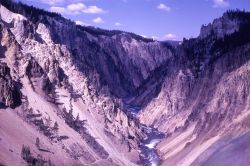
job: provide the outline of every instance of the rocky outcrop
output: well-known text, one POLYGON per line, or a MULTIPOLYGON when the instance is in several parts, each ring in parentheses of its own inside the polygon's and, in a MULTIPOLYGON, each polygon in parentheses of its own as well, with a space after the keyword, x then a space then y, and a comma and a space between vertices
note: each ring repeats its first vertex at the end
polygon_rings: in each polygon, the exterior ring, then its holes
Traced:
POLYGON ((232 34, 239 31, 244 25, 245 24, 249 24, 249 16, 248 16, 243 12, 238 10, 234 11, 230 11, 225 12, 222 17, 216 19, 211 23, 210 23, 207 25, 202 25, 200 32, 199 38, 205 38, 212 35, 219 39, 219 38, 223 38, 232 34))
POLYGON ((9 107, 14 108, 20 105, 21 103, 21 94, 19 88, 20 88, 20 84, 18 87, 18 84, 14 81, 12 79, 10 75, 10 70, 7 65, 6 63, 0 63, 0 104, 1 106, 5 106, 9 107))
POLYGON ((209 23, 208 25, 203 25, 201 29, 200 36, 198 37, 203 38, 204 38, 212 34, 219 38, 223 38, 225 35, 229 35, 239 30, 239 26, 240 22, 239 20, 230 18, 230 16, 229 15, 225 13, 222 17, 214 20, 213 23, 209 23))

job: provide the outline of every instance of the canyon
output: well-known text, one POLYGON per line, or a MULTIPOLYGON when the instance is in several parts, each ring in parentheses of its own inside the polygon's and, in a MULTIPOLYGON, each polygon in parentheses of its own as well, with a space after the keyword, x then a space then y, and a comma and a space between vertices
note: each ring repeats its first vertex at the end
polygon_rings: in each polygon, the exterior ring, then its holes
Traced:
POLYGON ((132 33, 115 30, 111 31, 98 28, 78 25, 56 13, 49 12, 30 6, 8 0, 0 0, 0 143, 0 165, 57 165, 125 166, 141 165, 212 166, 217 165, 244 166, 250 163, 250 59, 250 13, 238 10, 228 11, 208 25, 203 25, 198 38, 184 39, 180 42, 162 42, 140 36, 132 33))

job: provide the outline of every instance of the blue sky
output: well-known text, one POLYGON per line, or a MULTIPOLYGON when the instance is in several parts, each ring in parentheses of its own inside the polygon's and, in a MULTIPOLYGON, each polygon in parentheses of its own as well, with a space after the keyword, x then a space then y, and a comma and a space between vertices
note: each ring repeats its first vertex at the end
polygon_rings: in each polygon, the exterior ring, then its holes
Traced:
POLYGON ((111 30, 113 29, 117 29, 135 33, 144 36, 161 40, 182 40, 183 37, 187 38, 196 37, 199 33, 200 28, 202 24, 206 24, 210 22, 215 18, 220 17, 227 9, 245 9, 246 11, 250 11, 250 0, 21 0, 22 2, 51 11, 57 12, 61 13, 64 17, 74 20, 78 24, 89 25, 111 30))

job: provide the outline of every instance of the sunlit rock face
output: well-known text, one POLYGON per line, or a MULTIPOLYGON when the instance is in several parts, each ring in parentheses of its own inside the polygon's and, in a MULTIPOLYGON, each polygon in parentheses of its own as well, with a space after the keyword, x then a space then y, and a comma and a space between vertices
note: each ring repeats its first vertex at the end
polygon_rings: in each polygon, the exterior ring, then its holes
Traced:
POLYGON ((241 23, 242 24, 243 24, 248 21, 247 18, 234 16, 234 15, 228 12, 229 13, 224 13, 222 17, 216 19, 211 23, 210 23, 207 25, 203 25, 201 28, 200 34, 199 37, 201 38, 205 38, 210 35, 213 35, 217 37, 218 38, 222 38, 226 36, 226 35, 230 35, 234 33, 235 32, 239 31, 241 23))
POLYGON ((212 34, 213 34, 219 38, 223 38, 225 35, 229 35, 239 30, 239 22, 240 20, 229 18, 231 17, 226 14, 224 14, 223 17, 219 18, 214 20, 213 23, 209 23, 208 25, 204 26, 202 26, 199 38, 204 38, 212 34))
POLYGON ((134 94, 137 88, 141 86, 144 81, 153 73, 155 69, 165 63, 168 59, 172 57, 172 52, 170 49, 159 42, 148 39, 132 34, 116 31, 107 31, 84 27, 77 26, 72 23, 68 24, 63 23, 59 20, 46 17, 42 20, 46 20, 46 26, 43 21, 39 24, 36 32, 41 34, 41 40, 49 44, 51 40, 55 43, 61 44, 66 46, 70 54, 73 54, 72 58, 75 64, 77 64, 77 68, 83 72, 87 73, 97 71, 101 78, 101 84, 109 87, 111 92, 120 97, 126 97, 134 94))

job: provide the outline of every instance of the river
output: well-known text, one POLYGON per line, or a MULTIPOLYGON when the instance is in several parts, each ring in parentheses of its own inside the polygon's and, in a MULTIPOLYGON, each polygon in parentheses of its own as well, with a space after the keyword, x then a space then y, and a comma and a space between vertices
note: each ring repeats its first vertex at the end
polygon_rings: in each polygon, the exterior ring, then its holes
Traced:
POLYGON ((143 166, 158 166, 161 164, 161 160, 157 153, 156 146, 165 136, 163 133, 157 132, 159 131, 155 129, 150 127, 147 127, 143 125, 142 127, 145 132, 146 132, 147 136, 147 138, 141 142, 140 146, 141 154, 141 159, 139 164, 143 166))
MULTIPOLYGON (((160 166, 161 162, 161 160, 158 154, 157 153, 156 147, 157 145, 165 136, 164 134, 159 132, 158 130, 151 127, 146 126, 142 124, 141 124, 142 129, 145 133, 147 136, 139 145, 141 153, 140 154, 140 158, 139 165, 144 166, 160 166)), ((126 107, 127 113, 135 118, 137 118, 137 115, 140 110, 140 108, 138 107, 133 107, 126 105, 126 107)))

